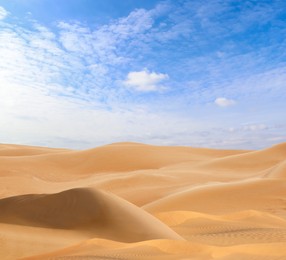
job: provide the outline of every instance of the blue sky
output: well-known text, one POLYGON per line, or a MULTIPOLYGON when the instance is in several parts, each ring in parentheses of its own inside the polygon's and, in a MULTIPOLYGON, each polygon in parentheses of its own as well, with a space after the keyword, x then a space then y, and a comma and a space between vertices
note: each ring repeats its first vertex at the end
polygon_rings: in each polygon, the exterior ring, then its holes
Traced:
POLYGON ((20 0, 8 1, 0 0, 0 142, 73 148, 82 149, 119 141, 132 141, 163 145, 185 145, 221 148, 258 149, 286 141, 286 5, 285 1, 184 0, 175 1, 127 0, 123 1, 111 0, 48 0, 20 0))

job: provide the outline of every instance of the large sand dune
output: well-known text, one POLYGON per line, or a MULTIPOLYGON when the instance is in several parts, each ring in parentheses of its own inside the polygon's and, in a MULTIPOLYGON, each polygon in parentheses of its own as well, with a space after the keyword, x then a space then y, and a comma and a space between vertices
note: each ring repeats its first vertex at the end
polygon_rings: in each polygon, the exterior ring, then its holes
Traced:
POLYGON ((218 150, 201 148, 152 146, 134 143, 118 143, 82 151, 4 144, 0 145, 0 259, 172 259, 265 260, 286 259, 286 142, 260 151, 232 150, 218 150))

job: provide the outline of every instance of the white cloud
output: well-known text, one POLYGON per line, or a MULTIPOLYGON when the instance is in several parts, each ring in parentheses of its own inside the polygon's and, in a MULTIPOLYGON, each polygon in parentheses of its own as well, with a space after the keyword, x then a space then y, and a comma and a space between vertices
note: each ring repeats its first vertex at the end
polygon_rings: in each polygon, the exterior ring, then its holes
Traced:
MULTIPOLYGON (((183 127, 187 133, 191 129, 196 129, 196 124, 188 119, 152 112, 136 106, 132 107, 128 104, 114 110, 108 110, 92 107, 89 101, 76 100, 72 97, 51 96, 43 89, 39 88, 38 84, 32 85, 14 84, 3 79, 0 82, 0 97, 1 95, 0 110, 1 126, 0 139, 7 143, 21 143, 39 145, 47 145, 52 147, 85 148, 120 141, 139 141, 148 143, 162 143, 162 126, 167 130, 164 134, 164 140, 170 142, 171 137, 182 136, 178 134, 177 124, 183 127)), ((46 85, 47 90, 53 87, 46 85)))
POLYGON ((215 101, 214 101, 216 105, 217 105, 221 107, 226 107, 231 106, 236 104, 236 102, 234 100, 225 98, 223 97, 219 97, 218 99, 217 97, 215 101))
POLYGON ((82 54, 91 55, 93 51, 92 44, 92 36, 91 32, 88 28, 81 25, 77 23, 70 24, 70 23, 63 22, 59 22, 57 26, 61 29, 60 34, 60 39, 59 39, 62 44, 67 51, 76 52, 80 54, 82 54))
MULTIPOLYGON (((186 129, 194 129, 197 125, 189 119, 180 118, 176 115, 168 115, 134 104, 125 101, 121 102, 121 93, 122 89, 112 88, 108 81, 110 73, 110 67, 91 55, 82 55, 81 51, 73 49, 68 50, 61 45, 57 36, 44 27, 38 24, 31 30, 15 25, 13 29, 7 27, 0 31, 0 112, 1 124, 0 141, 10 143, 21 143, 76 148, 85 148, 112 142, 125 140, 147 142, 161 143, 160 135, 164 125, 168 130, 166 140, 173 136, 177 136, 177 124, 186 129)), ((158 88, 160 83, 169 76, 159 73, 146 71, 141 78, 140 86, 158 88)), ((77 34, 89 34, 83 30, 77 34)), ((108 48, 102 51, 108 55, 108 48)), ((86 45, 79 45, 84 49, 86 45)))
POLYGON ((82 55, 80 56, 88 55, 107 65, 116 65, 128 62, 126 55, 127 46, 131 48, 138 43, 147 31, 152 28, 153 22, 152 12, 144 9, 136 9, 127 16, 112 21, 111 23, 100 26, 94 29, 92 29, 86 25, 78 22, 69 23, 64 21, 58 22, 58 27, 60 30, 60 42, 67 51, 73 52, 77 55, 82 55))
POLYGON ((231 132, 240 132, 244 131, 248 132, 251 131, 255 131, 268 130, 272 128, 272 129, 276 128, 274 126, 270 127, 265 124, 261 123, 256 123, 258 124, 246 124, 241 126, 233 127, 229 127, 228 131, 231 132))
POLYGON ((147 92, 154 91, 158 91, 162 89, 163 88, 160 84, 162 81, 167 79, 170 77, 166 74, 158 73, 154 72, 150 72, 147 70, 142 70, 144 71, 139 71, 129 72, 127 76, 127 78, 124 82, 125 85, 137 91, 147 92))
POLYGON ((2 7, 0 5, 0 20, 2 20, 6 18, 8 16, 9 12, 2 7))
POLYGON ((268 128, 265 124, 250 124, 252 125, 247 125, 243 126, 243 128, 242 129, 246 131, 255 131, 264 130, 268 128))
POLYGON ((106 29, 111 32, 115 34, 117 38, 125 39, 130 37, 130 36, 146 32, 148 30, 152 27, 153 23, 154 22, 150 12, 149 12, 144 9, 137 9, 129 14, 127 17, 121 18, 115 23, 105 28, 106 29))

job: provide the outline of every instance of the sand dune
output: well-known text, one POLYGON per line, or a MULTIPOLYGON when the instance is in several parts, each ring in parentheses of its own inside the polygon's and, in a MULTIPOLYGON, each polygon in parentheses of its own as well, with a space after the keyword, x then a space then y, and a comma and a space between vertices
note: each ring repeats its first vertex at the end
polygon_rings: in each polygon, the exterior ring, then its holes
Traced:
POLYGON ((247 176, 251 175, 254 176, 259 176, 262 171, 270 168, 276 165, 285 160, 286 149, 286 145, 285 143, 277 145, 268 149, 263 150, 259 151, 251 151, 251 152, 232 155, 226 156, 222 158, 216 158, 212 160, 205 161, 192 168, 193 170, 202 171, 210 171, 219 173, 224 172, 229 173, 227 172, 231 171, 233 175, 237 174, 239 178, 244 174, 247 176))
POLYGON ((228 246, 240 244, 252 244, 272 242, 286 242, 286 220, 268 213, 250 210, 238 212, 228 215, 218 215, 220 216, 188 211, 178 211, 164 212, 154 215, 169 226, 188 241, 196 243, 202 243, 210 245, 223 246, 228 246))
POLYGON ((244 210, 244 209, 249 210, 253 209, 272 213, 273 212, 278 215, 286 216, 285 212, 286 184, 286 180, 268 179, 252 179, 246 181, 208 185, 188 189, 185 191, 179 192, 153 202, 144 206, 144 209, 150 212, 157 212, 179 210, 187 210, 207 213, 226 214, 232 212, 244 210))
POLYGON ((119 243, 115 241, 98 239, 92 239, 54 252, 33 257, 23 258, 27 260, 38 259, 86 259, 94 257, 94 259, 180 259, 180 257, 188 257, 191 255, 194 257, 204 257, 202 259, 209 259, 210 255, 205 252, 205 246, 197 244, 192 244, 186 241, 166 240, 159 239, 157 240, 151 240, 134 243, 119 243))
POLYGON ((269 173, 268 171, 267 177, 274 178, 282 179, 286 179, 286 160, 282 161, 282 162, 278 164, 273 167, 269 173))
POLYGON ((0 156, 14 156, 12 157, 19 156, 27 156, 44 154, 57 153, 69 151, 66 149, 61 149, 42 147, 38 147, 28 146, 18 145, 0 144, 0 156))
POLYGON ((60 193, 52 194, 23 195, 0 200, 0 222, 9 224, 56 229, 72 229, 87 233, 94 237, 100 237, 112 239, 117 241, 134 242, 151 239, 160 238, 181 239, 181 237, 168 227, 146 212, 130 203, 112 195, 89 189, 80 188, 64 191, 60 193))
POLYGON ((83 151, 71 151, 61 152, 64 150, 51 150, 40 148, 38 150, 30 148, 22 148, 19 153, 22 155, 19 159, 18 153, 19 149, 4 149, 3 154, 7 153, 9 155, 0 157, 1 170, 1 176, 6 175, 11 175, 11 173, 31 174, 36 174, 43 178, 53 180, 62 175, 70 174, 83 175, 106 172, 122 172, 147 169, 157 169, 178 163, 192 161, 196 162, 206 159, 220 157, 226 154, 241 153, 238 151, 227 151, 213 150, 198 148, 176 147, 158 147, 149 145, 145 145, 133 143, 118 143, 116 144, 103 146, 101 147, 83 151), (39 156, 27 156, 31 154, 31 151, 39 156), (53 171, 54 175, 49 174, 53 171))
POLYGON ((117 143, 83 151, 4 144, 0 146, 0 259, 200 259, 234 260, 239 259, 286 259, 286 142, 260 151, 220 150, 202 148, 153 146, 135 143, 117 143))
POLYGON ((286 253, 285 243, 257 244, 232 246, 226 247, 219 247, 193 243, 186 241, 158 240, 152 240, 128 244, 111 241, 92 239, 76 245, 46 254, 38 255, 33 257, 23 258, 23 260, 48 259, 50 260, 69 259, 126 259, 130 260, 135 259, 146 259, 150 260, 163 259, 173 260, 180 259, 203 259, 201 260, 218 259, 228 260, 237 259, 269 259, 278 260, 283 259, 286 253))

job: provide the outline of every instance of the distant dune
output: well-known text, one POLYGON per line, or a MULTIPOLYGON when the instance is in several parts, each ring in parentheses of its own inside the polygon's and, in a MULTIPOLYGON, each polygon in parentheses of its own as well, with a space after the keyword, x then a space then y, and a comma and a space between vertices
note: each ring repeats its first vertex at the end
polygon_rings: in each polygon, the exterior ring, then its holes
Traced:
POLYGON ((202 148, 153 146, 135 143, 116 143, 83 151, 16 145, 0 144, 0 259, 141 259, 256 260, 276 260, 286 259, 286 142, 260 151, 236 150, 219 150, 202 148))

